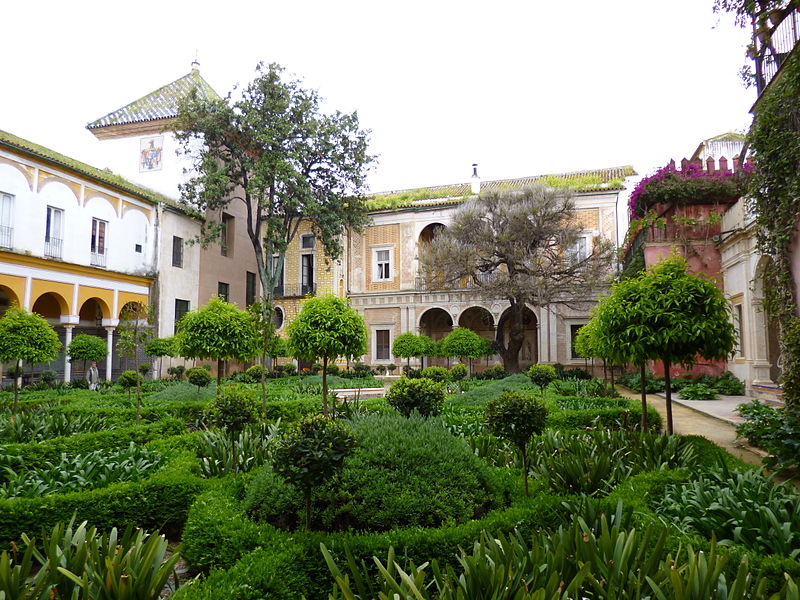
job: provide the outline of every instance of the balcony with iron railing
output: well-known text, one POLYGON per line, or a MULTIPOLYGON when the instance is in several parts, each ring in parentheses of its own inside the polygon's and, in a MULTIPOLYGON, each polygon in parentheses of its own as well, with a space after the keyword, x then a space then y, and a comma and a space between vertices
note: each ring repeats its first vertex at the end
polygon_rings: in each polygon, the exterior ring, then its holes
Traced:
POLYGON ((763 31, 759 30, 758 26, 754 24, 754 53, 756 84, 759 96, 775 76, 800 39, 800 9, 795 9, 788 12, 781 21, 771 26, 762 26, 763 31))
POLYGON ((9 249, 12 248, 13 228, 9 226, 0 226, 0 248, 5 248, 9 249))
POLYGON ((312 296, 316 295, 316 284, 299 284, 285 285, 285 284, 274 287, 274 298, 287 298, 312 296))
POLYGON ((63 248, 63 239, 57 238, 52 236, 45 240, 44 251, 44 256, 51 258, 62 258, 63 248))
POLYGON ((98 267, 105 268, 107 263, 107 252, 96 252, 92 251, 90 257, 90 265, 98 267))

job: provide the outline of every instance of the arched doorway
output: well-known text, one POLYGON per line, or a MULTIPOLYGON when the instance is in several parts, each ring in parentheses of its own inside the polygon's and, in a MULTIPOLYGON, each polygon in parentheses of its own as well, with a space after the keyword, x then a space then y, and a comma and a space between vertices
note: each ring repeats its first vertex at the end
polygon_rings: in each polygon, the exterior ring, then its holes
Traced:
MULTIPOLYGON (((495 341, 495 326, 494 319, 490 311, 484 307, 474 306, 463 311, 460 315, 457 323, 461 327, 467 328, 477 333, 482 337, 491 342, 495 341)), ((479 369, 484 367, 488 367, 492 360, 489 355, 483 359, 474 361, 474 368, 479 369)))
MULTIPOLYGON (((442 232, 445 228, 444 224, 436 222, 426 225, 420 233, 418 240, 418 259, 426 254, 427 248, 434 238, 442 232)), ((430 289, 438 289, 443 287, 435 281, 431 281, 423 271, 421 264, 418 264, 416 283, 416 289, 420 291, 430 289)))
MULTIPOLYGON (((532 310, 526 306, 523 310, 523 329, 524 331, 522 343, 518 356, 520 370, 524 370, 531 365, 538 363, 538 321, 536 316, 532 310)), ((511 328, 510 315, 511 308, 509 307, 504 311, 497 324, 502 324, 503 342, 507 348, 510 340, 510 332, 511 328)))
POLYGON ((4 315, 7 309, 11 306, 20 306, 19 298, 16 295, 13 290, 5 286, 0 286, 0 318, 4 315))
POLYGON ((46 319, 52 324, 59 324, 61 315, 69 315, 67 301, 61 296, 54 292, 46 292, 38 297, 33 304, 31 311, 38 314, 46 319))
MULTIPOLYGON (((453 321, 451 315, 445 310, 441 308, 432 308, 425 311, 420 317, 419 326, 420 333, 425 335, 435 342, 442 339, 453 330, 453 321)), ((428 366, 436 365, 439 366, 446 366, 446 359, 437 357, 432 357, 424 360, 423 365, 428 366)))

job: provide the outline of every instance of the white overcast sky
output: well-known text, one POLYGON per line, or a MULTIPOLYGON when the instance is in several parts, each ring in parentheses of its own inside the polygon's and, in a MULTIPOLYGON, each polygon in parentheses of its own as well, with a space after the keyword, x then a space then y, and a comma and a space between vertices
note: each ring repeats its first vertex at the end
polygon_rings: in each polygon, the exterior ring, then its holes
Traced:
POLYGON ((362 126, 372 130, 371 149, 380 159, 368 178, 372 192, 467 181, 474 161, 486 180, 632 164, 643 176, 669 160, 690 154, 701 140, 728 131, 745 131, 754 94, 738 80, 749 32, 736 28, 729 16, 712 14, 712 0, 574 0, 570 2, 514 1, 272 1, 72 1, 0 2, 2 52, 0 56, 0 128, 101 168, 105 166, 100 146, 84 125, 186 74, 196 50, 202 76, 223 96, 236 84, 251 81, 257 61, 279 62, 326 98, 326 110, 358 111, 362 126))

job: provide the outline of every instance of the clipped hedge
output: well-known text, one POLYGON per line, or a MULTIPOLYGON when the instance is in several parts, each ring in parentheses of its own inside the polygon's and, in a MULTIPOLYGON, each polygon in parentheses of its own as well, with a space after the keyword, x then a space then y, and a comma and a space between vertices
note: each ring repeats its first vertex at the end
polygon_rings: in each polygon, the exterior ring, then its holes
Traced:
MULTIPOLYGON (((579 410, 575 409, 552 409, 548 415, 547 427, 562 430, 570 430, 583 429, 594 426, 607 427, 632 430, 638 428, 641 416, 641 405, 639 401, 626 399, 607 399, 607 408, 595 408, 579 410)), ((655 408, 648 404, 648 426, 651 431, 659 431, 662 427, 662 418, 655 408)), ((548 399, 557 406, 559 401, 563 402, 577 397, 552 397, 548 399)), ((594 403, 601 399, 593 399, 594 403)))
POLYGON ((147 479, 137 482, 117 483, 101 489, 62 494, 55 494, 34 498, 19 498, 0 501, 0 539, 3 543, 14 540, 19 540, 22 533, 35 533, 61 522, 67 522, 75 515, 77 522, 88 521, 99 529, 122 528, 128 526, 151 528, 179 525, 183 522, 195 497, 208 487, 208 483, 193 473, 197 471, 197 459, 193 452, 181 448, 193 443, 193 436, 189 434, 175 438, 160 439, 149 446, 165 454, 170 452, 172 456, 164 467, 147 479))
POLYGON ((419 562, 436 558, 442 565, 455 565, 459 547, 470 547, 481 531, 504 532, 518 529, 527 535, 538 529, 558 527, 569 516, 563 502, 572 498, 557 496, 542 496, 519 502, 511 508, 493 511, 481 519, 463 524, 435 529, 423 528, 394 529, 386 532, 366 534, 310 532, 283 532, 268 525, 257 525, 246 518, 229 486, 221 486, 202 495, 191 509, 184 531, 182 542, 183 554, 192 569, 201 570, 226 568, 239 558, 235 565, 226 571, 215 571, 204 581, 179 590, 172 598, 176 600, 195 600, 217 598, 256 598, 295 599, 304 595, 308 598, 326 598, 331 586, 331 577, 319 550, 321 542, 325 544, 337 561, 344 561, 346 545, 358 562, 363 560, 372 565, 371 556, 385 556, 389 547, 393 546, 401 563, 407 559, 419 562))

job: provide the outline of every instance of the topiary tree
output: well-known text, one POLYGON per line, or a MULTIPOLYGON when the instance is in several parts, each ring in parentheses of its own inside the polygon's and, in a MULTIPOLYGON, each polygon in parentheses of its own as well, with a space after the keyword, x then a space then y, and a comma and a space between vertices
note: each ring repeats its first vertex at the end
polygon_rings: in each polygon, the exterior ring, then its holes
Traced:
POLYGON ((396 357, 407 359, 407 365, 410 370, 410 358, 420 356, 421 345, 419 337, 411 332, 405 332, 396 337, 392 344, 392 355, 396 357))
MULTIPOLYGON (((598 307, 597 313, 599 333, 624 361, 642 365, 648 360, 661 360, 664 365, 667 421, 667 432, 673 434, 671 394, 671 368, 675 363, 690 368, 700 356, 708 360, 725 359, 733 352, 737 342, 736 331, 730 317, 730 303, 712 281, 690 274, 685 259, 675 254, 650 267, 643 275, 618 283, 613 287, 611 296, 598 307)), ((646 398, 643 398, 643 413, 646 408, 646 398)))
POLYGON ((473 359, 481 357, 485 355, 486 342, 479 334, 467 328, 462 327, 458 327, 451 332, 441 341, 440 350, 443 355, 449 357, 455 357, 461 360, 470 359, 470 372, 473 359))
POLYGON ((131 370, 126 370, 118 376, 116 383, 128 391, 128 400, 131 401, 131 391, 138 386, 141 380, 141 376, 138 372, 131 370))
POLYGON ((507 440, 516 446, 522 457, 525 495, 528 496, 528 473, 529 465, 527 453, 527 445, 533 435, 543 433, 547 417, 547 410, 544 404, 535 398, 513 391, 506 391, 487 403, 484 415, 486 425, 490 432, 497 436, 507 440))
POLYGON ((189 383, 193 385, 197 386, 197 398, 199 401, 200 388, 208 386, 212 380, 211 374, 207 368, 202 366, 197 366, 189 369, 186 374, 189 383))
POLYGON ((301 420, 279 440, 273 453, 273 469, 287 481, 296 485, 303 491, 305 503, 305 529, 310 531, 312 504, 311 496, 313 488, 336 477, 342 470, 345 458, 356 447, 356 439, 347 427, 322 415, 313 415, 301 420))
POLYGON ((323 414, 328 415, 330 411, 328 404, 327 375, 328 364, 334 361, 340 356, 350 359, 362 356, 367 350, 367 335, 363 317, 350 307, 347 301, 330 294, 310 298, 303 303, 299 315, 288 325, 288 334, 290 353, 296 358, 311 361, 322 359, 322 382, 323 414))
POLYGON ((443 385, 427 378, 414 378, 402 377, 392 385, 386 397, 388 403, 404 416, 409 417, 414 410, 424 417, 437 416, 441 411, 445 397, 445 391, 443 385))
POLYGON ((530 367, 526 373, 531 380, 533 384, 539 386, 541 392, 544 393, 544 388, 557 378, 557 373, 555 369, 552 365, 536 364, 530 367))
POLYGON ((68 346, 66 352, 71 363, 74 360, 83 360, 83 370, 86 371, 86 362, 101 362, 107 355, 108 351, 106 341, 97 336, 85 334, 77 334, 68 346))
POLYGON ((232 447, 232 460, 234 477, 238 470, 238 452, 236 442, 239 434, 248 424, 256 422, 259 417, 259 410, 255 400, 247 389, 239 385, 227 385, 217 391, 215 398, 210 404, 208 413, 209 419, 215 426, 225 429, 230 436, 232 447))
MULTIPOLYGON (((11 306, 0 320, 0 363, 14 362, 17 370, 21 370, 22 361, 32 364, 48 363, 56 358, 61 347, 57 334, 44 318, 36 314, 11 306)), ((18 377, 14 377, 13 411, 16 412, 18 407, 18 377)))
POLYGON ((259 353, 259 344, 257 332, 250 315, 216 296, 198 310, 187 313, 178 324, 177 341, 179 352, 183 357, 217 360, 217 390, 219 391, 225 361, 233 359, 248 360, 259 353))
MULTIPOLYGON (((153 307, 137 302, 130 302, 123 307, 119 325, 117 329, 117 347, 119 354, 131 359, 137 358, 139 352, 152 337, 152 327, 155 319, 153 307)), ((141 412, 141 378, 136 378, 136 423, 140 424, 141 412)))

